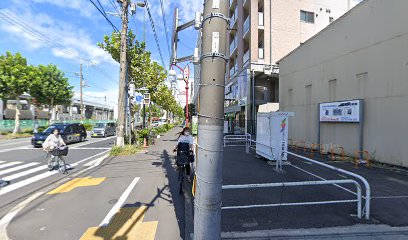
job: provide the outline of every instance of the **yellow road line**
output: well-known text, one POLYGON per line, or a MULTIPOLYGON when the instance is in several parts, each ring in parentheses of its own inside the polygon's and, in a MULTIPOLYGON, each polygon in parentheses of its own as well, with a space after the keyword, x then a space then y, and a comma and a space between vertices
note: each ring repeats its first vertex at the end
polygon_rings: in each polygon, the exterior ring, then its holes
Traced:
POLYGON ((98 185, 103 182, 106 178, 95 178, 87 177, 85 178, 76 178, 62 185, 47 193, 47 194, 51 195, 52 194, 64 193, 69 192, 79 187, 94 186, 98 185))
POLYGON ((115 215, 109 225, 100 227, 92 227, 87 230, 79 240, 95 240, 118 239, 125 239, 150 240, 154 240, 158 224, 159 221, 143 222, 147 209, 146 205, 138 208, 121 208, 115 215))

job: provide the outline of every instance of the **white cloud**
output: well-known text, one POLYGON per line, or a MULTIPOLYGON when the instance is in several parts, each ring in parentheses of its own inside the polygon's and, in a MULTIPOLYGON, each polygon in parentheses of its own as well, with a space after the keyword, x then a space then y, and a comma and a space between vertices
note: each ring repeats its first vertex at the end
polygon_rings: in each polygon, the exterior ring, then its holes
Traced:
MULTIPOLYGON (((3 21, 0 22, 0 28, 9 33, 18 41, 23 43, 29 50, 33 50, 41 48, 50 48, 51 52, 54 56, 69 59, 79 59, 78 53, 82 57, 95 61, 98 64, 103 62, 113 64, 117 64, 108 53, 99 48, 86 31, 62 21, 52 18, 45 14, 35 13, 32 8, 23 5, 27 7, 15 9, 14 12, 19 12, 18 16, 10 11, 6 11, 6 14, 12 18, 12 22, 19 22, 19 26, 10 25, 3 21)), ((37 1, 47 1, 45 0, 34 0, 37 1)))
POLYGON ((96 9, 89 1, 79 0, 31 0, 35 3, 51 4, 67 10, 74 10, 78 12, 82 16, 91 18, 96 11, 96 9))

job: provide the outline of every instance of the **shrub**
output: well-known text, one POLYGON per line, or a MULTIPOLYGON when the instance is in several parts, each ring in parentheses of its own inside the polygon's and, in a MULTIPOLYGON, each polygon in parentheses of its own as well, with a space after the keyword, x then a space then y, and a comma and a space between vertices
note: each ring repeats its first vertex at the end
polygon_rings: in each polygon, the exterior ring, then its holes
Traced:
POLYGON ((142 139, 148 136, 149 134, 149 129, 146 128, 146 129, 137 130, 139 131, 137 132, 139 136, 139 138, 143 138, 142 139))
POLYGON ((24 134, 33 134, 33 130, 31 129, 25 129, 21 132, 24 134))
POLYGON ((92 131, 93 127, 93 125, 89 123, 85 123, 83 124, 87 132, 88 131, 92 131))
POLYGON ((38 132, 42 132, 46 130, 48 127, 49 126, 41 126, 39 127, 38 128, 38 132))
POLYGON ((141 149, 141 147, 140 146, 132 145, 125 145, 124 147, 120 147, 116 146, 112 148, 110 152, 110 156, 127 156, 132 155, 138 153, 141 149))

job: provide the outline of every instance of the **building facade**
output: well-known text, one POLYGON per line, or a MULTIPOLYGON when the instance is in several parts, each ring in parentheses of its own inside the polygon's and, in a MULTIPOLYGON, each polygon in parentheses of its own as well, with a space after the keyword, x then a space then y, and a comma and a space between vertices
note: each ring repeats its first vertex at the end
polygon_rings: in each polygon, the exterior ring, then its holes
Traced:
MULTIPOLYGON (((392 0, 387 1, 379 0, 366 0, 280 61, 280 104, 281 110, 295 112, 295 116, 289 121, 289 134, 290 138, 316 144, 319 140, 323 144, 335 144, 344 147, 347 154, 353 156, 355 151, 359 151, 362 142, 362 149, 368 151, 372 158, 381 162, 408 167, 408 145, 406 139, 408 132, 407 124, 408 114, 407 108, 408 104, 408 30, 406 9, 408 9, 408 1, 392 0), (363 106, 360 121, 363 125, 361 133, 357 123, 332 122, 321 122, 321 114, 318 118, 319 105, 326 102, 349 101, 355 99, 362 99, 363 106)), ((327 115, 346 114, 352 114, 351 109, 344 114, 340 108, 322 113, 327 115)))
POLYGON ((276 62, 346 12, 351 8, 351 0, 258 0, 230 0, 230 7, 229 12, 230 22, 228 38, 229 46, 229 66, 226 73, 225 108, 225 115, 229 122, 229 132, 247 132, 254 133, 256 124, 254 120, 260 104, 277 103, 279 99, 279 69, 276 62))

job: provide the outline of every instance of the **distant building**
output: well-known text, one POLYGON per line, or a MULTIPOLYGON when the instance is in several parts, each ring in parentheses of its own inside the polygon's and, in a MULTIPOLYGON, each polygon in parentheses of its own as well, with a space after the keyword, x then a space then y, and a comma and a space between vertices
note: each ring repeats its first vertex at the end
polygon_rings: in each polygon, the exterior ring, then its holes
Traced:
POLYGON ((360 134, 359 123, 343 122, 359 115, 352 100, 359 99, 363 100, 362 117, 358 120, 363 123, 362 136, 362 149, 368 151, 375 160, 382 162, 408 167, 407 127, 408 117, 408 32, 408 15, 406 11, 408 7, 408 1, 392 0, 366 0, 312 38, 280 61, 280 107, 282 111, 291 111, 296 113, 289 123, 289 136, 294 140, 306 141, 308 143, 316 143, 320 140, 322 144, 337 144, 343 147, 350 156, 360 148, 360 134), (327 107, 318 116, 319 104, 327 102, 334 104, 319 105, 327 107), (337 101, 345 101, 340 104, 332 103, 337 101), (326 122, 331 119, 338 119, 334 122, 326 122))

